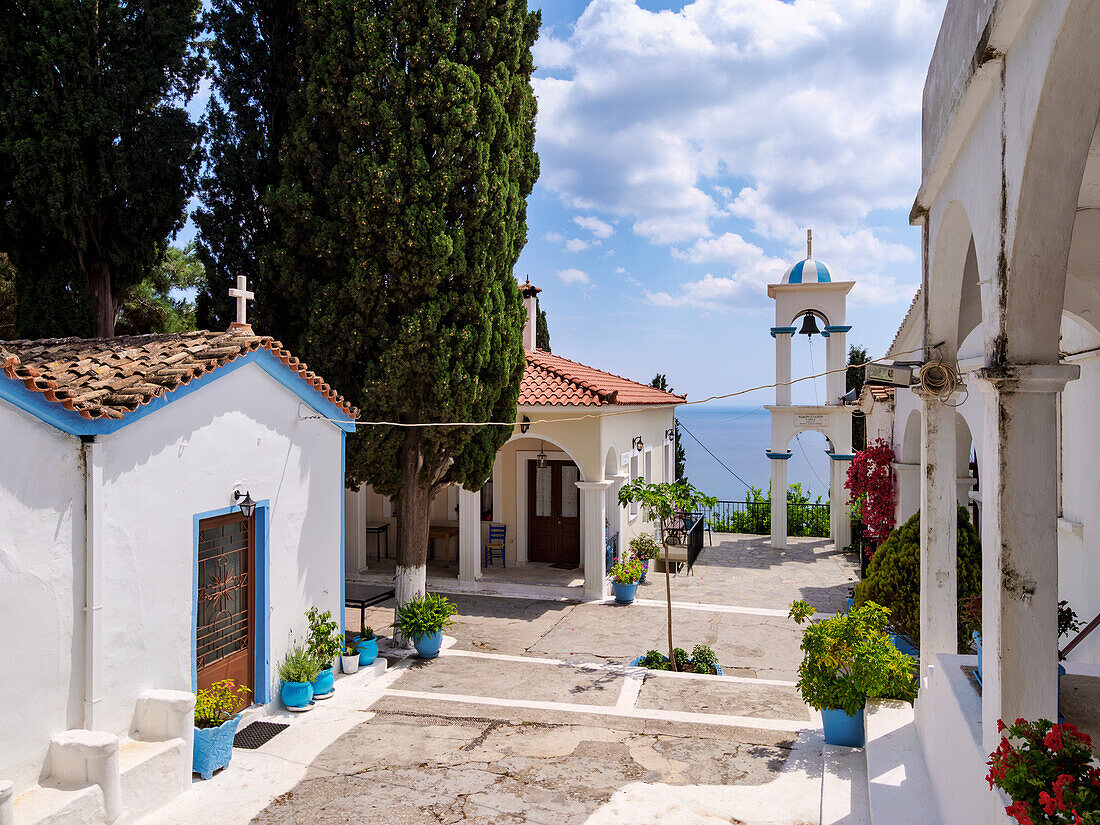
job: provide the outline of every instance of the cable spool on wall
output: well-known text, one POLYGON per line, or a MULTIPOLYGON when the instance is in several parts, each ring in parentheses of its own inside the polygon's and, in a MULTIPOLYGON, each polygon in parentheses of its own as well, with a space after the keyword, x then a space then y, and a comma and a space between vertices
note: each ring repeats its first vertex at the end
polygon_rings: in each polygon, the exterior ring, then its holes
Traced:
POLYGON ((918 380, 922 391, 939 399, 942 403, 946 403, 958 387, 959 381, 958 375, 953 365, 946 364, 941 360, 927 362, 921 369, 918 380))

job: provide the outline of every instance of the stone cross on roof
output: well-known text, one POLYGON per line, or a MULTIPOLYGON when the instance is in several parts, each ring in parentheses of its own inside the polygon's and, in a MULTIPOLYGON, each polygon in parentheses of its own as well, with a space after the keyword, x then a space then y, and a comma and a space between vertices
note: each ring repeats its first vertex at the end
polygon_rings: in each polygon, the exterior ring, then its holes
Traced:
POLYGON ((230 325, 230 330, 251 333, 251 328, 247 321, 247 302, 255 297, 254 293, 247 290, 247 277, 239 275, 236 279, 236 288, 229 288, 228 295, 236 300, 236 321, 230 325))

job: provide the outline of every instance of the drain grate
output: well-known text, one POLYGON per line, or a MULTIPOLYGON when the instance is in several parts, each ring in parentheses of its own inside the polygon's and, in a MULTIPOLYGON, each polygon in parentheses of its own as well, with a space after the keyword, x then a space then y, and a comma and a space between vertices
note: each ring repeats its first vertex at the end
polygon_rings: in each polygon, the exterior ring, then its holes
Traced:
POLYGON ((234 740, 234 748, 255 749, 260 747, 290 725, 286 724, 256 721, 236 733, 234 740))

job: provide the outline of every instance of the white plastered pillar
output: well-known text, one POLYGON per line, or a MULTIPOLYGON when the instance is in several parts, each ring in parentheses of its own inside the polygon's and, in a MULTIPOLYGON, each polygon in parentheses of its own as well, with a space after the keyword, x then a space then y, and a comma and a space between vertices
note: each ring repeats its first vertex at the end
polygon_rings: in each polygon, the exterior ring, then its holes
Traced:
POLYGON ((775 327, 770 331, 776 342, 776 406, 789 406, 791 402, 791 345, 794 328, 787 328, 775 327))
POLYGON ((981 369, 976 376, 984 395, 984 447, 982 527, 983 740, 987 753, 998 744, 997 719, 1057 719, 1058 449, 1057 397, 1068 381, 1079 377, 1078 365, 1050 365, 1018 365, 981 369))
POLYGON ((606 578, 605 561, 606 543, 605 532, 606 510, 606 491, 615 482, 611 481, 599 481, 595 482, 575 482, 582 495, 582 548, 584 563, 584 583, 585 597, 591 599, 603 599, 606 595, 606 578))
POLYGON ((771 461, 771 545, 773 549, 787 549, 787 502, 786 498, 787 484, 787 461, 790 457, 790 453, 769 452, 767 454, 771 461))
POLYGON ((893 462, 893 468, 895 473, 897 489, 896 521, 899 526, 903 524, 920 509, 920 463, 893 462))
POLYGON ((458 491, 459 523, 459 581, 474 582, 481 576, 481 530, 480 509, 481 495, 480 491, 470 491, 460 487, 458 491))
POLYGON ((851 524, 847 505, 848 495, 845 485, 847 478, 847 471, 853 456, 849 455, 829 454, 830 458, 830 536, 835 549, 840 550, 847 547, 851 544, 851 524))
POLYGON ((841 403, 840 399, 845 394, 846 378, 846 362, 847 358, 846 333, 852 327, 844 326, 827 326, 826 331, 828 335, 826 339, 826 367, 828 371, 826 378, 826 405, 836 405, 841 403))
POLYGON ((956 421, 955 396, 942 400, 935 395, 919 393, 921 399, 920 532, 920 639, 920 683, 922 687, 937 654, 953 654, 957 652, 957 518, 956 421))

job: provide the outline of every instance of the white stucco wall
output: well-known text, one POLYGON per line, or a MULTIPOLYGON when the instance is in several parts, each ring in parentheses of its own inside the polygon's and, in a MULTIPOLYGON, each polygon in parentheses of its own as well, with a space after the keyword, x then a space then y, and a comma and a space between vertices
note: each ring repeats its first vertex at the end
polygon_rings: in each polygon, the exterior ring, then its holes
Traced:
MULTIPOLYGON (((97 437, 103 453, 103 700, 96 727, 121 735, 129 729, 138 693, 149 688, 192 690, 193 624, 194 515, 231 507, 233 489, 248 490, 256 501, 270 501, 270 673, 272 698, 277 700, 275 669, 293 637, 302 641, 306 626, 304 611, 313 604, 341 616, 342 435, 334 425, 318 420, 298 421, 299 398, 253 364, 227 374, 111 435, 97 437)), ((51 669, 48 681, 33 670, 34 678, 13 681, 42 712, 10 723, 6 710, 0 722, 0 778, 18 777, 17 786, 31 778, 25 766, 41 764, 49 735, 80 724, 79 709, 84 698, 80 634, 71 642, 83 595, 83 534, 68 539, 71 510, 83 511, 83 486, 78 470, 79 442, 18 412, 16 430, 6 426, 13 413, 0 401, 3 465, 0 469, 0 558, 6 579, 15 559, 37 558, 46 547, 50 553, 16 584, 29 616, 9 625, 7 603, 0 607, 6 641, 18 645, 10 660, 43 663, 51 669), (18 728, 19 754, 10 757, 8 725, 33 725, 33 730, 18 728), (6 525, 24 525, 13 536, 6 525)))
POLYGON ((9 668, 3 708, 0 712, 0 780, 13 780, 17 792, 38 779, 46 752, 46 742, 53 733, 81 725, 83 706, 83 485, 79 442, 0 400, 0 649, 9 668))

